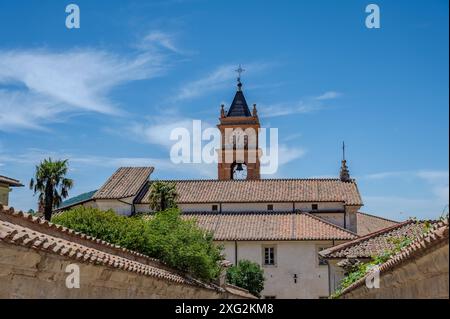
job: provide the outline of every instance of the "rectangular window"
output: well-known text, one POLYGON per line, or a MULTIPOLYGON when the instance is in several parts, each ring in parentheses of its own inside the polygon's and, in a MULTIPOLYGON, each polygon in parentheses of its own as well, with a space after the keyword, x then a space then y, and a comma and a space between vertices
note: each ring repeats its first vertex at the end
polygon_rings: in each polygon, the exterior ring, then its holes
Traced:
POLYGON ((275 247, 264 247, 264 265, 275 265, 275 247))
MULTIPOLYGON (((327 265, 327 261, 324 259, 318 254, 317 253, 318 259, 318 265, 321 266, 327 265)), ((327 248, 325 247, 318 247, 317 252, 319 252, 327 248)))
POLYGON ((268 204, 267 207, 268 212, 269 211, 273 211, 273 204, 268 204))
POLYGON ((212 211, 218 211, 218 205, 212 205, 212 211))
POLYGON ((318 204, 312 204, 312 210, 318 210, 318 204))

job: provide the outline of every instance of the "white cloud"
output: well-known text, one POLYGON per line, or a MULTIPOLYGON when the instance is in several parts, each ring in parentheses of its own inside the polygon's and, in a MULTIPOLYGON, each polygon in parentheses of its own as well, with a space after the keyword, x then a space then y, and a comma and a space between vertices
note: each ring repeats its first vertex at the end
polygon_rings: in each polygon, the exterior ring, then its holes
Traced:
POLYGON ((178 53, 182 53, 180 49, 176 46, 175 41, 175 35, 171 34, 157 30, 155 30, 148 33, 142 40, 137 47, 144 50, 149 50, 153 51, 158 49, 158 46, 173 52, 178 53))
POLYGON ((411 172, 397 171, 390 171, 388 172, 382 172, 369 174, 362 176, 362 178, 372 180, 377 180, 389 178, 398 177, 402 177, 411 176, 411 172))
MULTIPOLYGON (((161 50, 139 51, 131 56, 122 56, 106 51, 91 49, 78 49, 67 51, 35 50, 12 50, 8 51, 0 50, 0 130, 29 129, 43 129, 46 123, 61 120, 63 114, 68 115, 80 112, 94 112, 111 115, 118 115, 123 113, 118 104, 109 97, 112 90, 119 85, 132 81, 152 78, 160 75, 165 71, 166 53, 161 50)), ((145 42, 147 46, 158 44, 165 49, 174 50, 175 46, 168 36, 161 32, 154 32, 147 36, 145 42)))
POLYGON ((442 170, 420 170, 418 171, 395 171, 381 172, 372 174, 368 174, 361 177, 363 179, 373 180, 392 179, 392 178, 408 180, 418 179, 424 181, 429 185, 431 192, 435 195, 437 200, 442 201, 449 202, 449 172, 442 170))
POLYGON ((23 153, 11 155, 5 154, 0 154, 0 160, 6 164, 25 165, 29 168, 33 165, 36 165, 45 158, 60 159, 69 159, 70 171, 76 171, 81 170, 87 166, 92 167, 110 167, 114 169, 123 166, 153 166, 157 172, 178 172, 186 175, 187 171, 192 172, 204 178, 211 178, 216 176, 217 170, 217 165, 197 164, 175 164, 171 162, 169 158, 133 157, 114 157, 93 155, 81 154, 73 154, 72 152, 62 151, 57 152, 48 150, 38 149, 28 149, 23 153))
POLYGON ((444 170, 420 170, 416 171, 391 171, 365 175, 360 178, 370 180, 395 179, 405 180, 405 183, 410 183, 415 181, 418 183, 425 183, 429 189, 429 194, 424 194, 422 198, 410 198, 390 196, 364 196, 364 202, 375 212, 381 211, 396 214, 398 218, 402 217, 404 218, 415 215, 419 215, 423 218, 436 218, 441 212, 444 207, 449 201, 449 172, 444 170), (400 214, 400 212, 393 212, 393 207, 400 207, 405 214, 400 214), (403 215, 410 214, 407 216, 403 215))
MULTIPOLYGON (((201 96, 224 87, 229 87, 233 79, 236 79, 237 75, 235 71, 236 65, 227 64, 229 65, 223 65, 218 67, 210 73, 199 79, 189 82, 182 86, 171 100, 176 101, 191 99, 201 96)), ((251 63, 245 65, 246 75, 253 75, 258 73, 269 67, 269 64, 265 63, 251 63)))
POLYGON ((261 117, 266 118, 285 116, 296 114, 305 114, 319 111, 326 108, 322 101, 334 99, 340 96, 341 94, 333 91, 331 92, 327 92, 319 96, 310 98, 303 100, 291 103, 287 103, 285 102, 272 105, 262 105, 258 107, 259 111, 261 117))
POLYGON ((341 96, 342 94, 338 92, 334 91, 328 91, 319 96, 315 97, 316 100, 328 100, 335 99, 341 96))
POLYGON ((297 159, 301 158, 306 154, 306 150, 300 147, 289 146, 285 144, 280 144, 278 148, 279 158, 279 165, 282 166, 297 159))
MULTIPOLYGON (((181 128, 185 129, 189 132, 192 140, 193 128, 195 119, 175 117, 155 116, 152 120, 146 123, 138 123, 136 122, 129 125, 121 131, 126 133, 127 137, 130 137, 135 140, 138 140, 145 143, 158 145, 168 149, 177 142, 169 139, 173 130, 181 128)), ((201 121, 202 130, 209 128, 215 128, 215 126, 205 121, 201 121)))
POLYGON ((262 105, 258 107, 260 117, 265 118, 278 117, 282 116, 286 116, 294 114, 304 114, 313 112, 318 111, 324 108, 324 106, 320 104, 316 103, 312 103, 301 101, 289 104, 287 103, 271 105, 268 106, 262 105))
POLYGON ((373 213, 380 216, 398 220, 404 220, 410 217, 417 217, 423 219, 436 219, 441 215, 445 205, 433 199, 428 199, 412 198, 397 196, 364 196, 363 198, 366 207, 370 207, 370 211, 367 213, 373 213))

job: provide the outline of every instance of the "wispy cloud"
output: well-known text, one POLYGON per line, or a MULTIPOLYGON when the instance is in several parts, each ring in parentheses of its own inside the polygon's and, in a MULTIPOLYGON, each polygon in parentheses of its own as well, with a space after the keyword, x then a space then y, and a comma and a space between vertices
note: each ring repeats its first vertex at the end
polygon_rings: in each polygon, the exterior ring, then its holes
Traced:
POLYGON ((215 177, 217 169, 215 165, 199 164, 175 164, 171 162, 169 158, 137 157, 120 156, 116 157, 82 154, 78 154, 66 151, 55 151, 32 148, 26 150, 22 153, 12 155, 8 154, 0 154, 0 161, 6 164, 23 165, 28 168, 38 164, 42 159, 50 157, 54 159, 69 159, 70 171, 76 171, 81 170, 87 167, 110 167, 114 169, 123 166, 154 166, 157 172, 178 172, 183 175, 188 171, 190 172, 195 171, 196 175, 209 178, 215 177))
POLYGON ((424 194, 423 198, 409 198, 394 196, 365 196, 365 201, 368 206, 373 207, 382 211, 389 211, 389 205, 392 205, 390 209, 392 211, 392 207, 402 207, 404 214, 399 212, 393 212, 399 217, 405 218, 417 214, 423 215, 425 212, 429 218, 436 218, 438 214, 449 201, 449 172, 445 170, 418 170, 416 171, 392 171, 369 174, 359 177, 362 179, 372 180, 397 179, 408 181, 408 183, 412 181, 424 183, 429 189, 429 194, 424 194), (403 215, 410 214, 407 216, 403 215))
POLYGON ((285 116, 296 114, 303 114, 315 112, 319 111, 326 108, 326 105, 322 101, 329 100, 338 98, 341 94, 337 92, 332 91, 330 92, 326 92, 318 96, 308 98, 295 102, 290 103, 286 102, 270 105, 263 105, 259 106, 260 113, 261 117, 266 118, 285 116))
MULTIPOLYGON (((93 112, 111 115, 118 115, 123 114, 119 104, 110 98, 111 91, 116 87, 127 82, 152 78, 161 75, 166 69, 165 59, 166 55, 163 50, 146 50, 142 49, 131 55, 123 56, 110 52, 92 49, 79 49, 67 51, 53 51, 48 49, 0 51, 0 130, 29 129, 43 129, 46 123, 60 120, 62 114, 73 114, 79 112, 93 112)), ((170 37, 161 32, 155 32, 149 34, 145 39, 146 49, 158 45, 164 49, 172 51, 176 49, 170 37)))
POLYGON ((320 101, 321 100, 328 100, 335 99, 341 96, 342 94, 338 92, 334 91, 328 91, 319 96, 315 97, 315 99, 320 101))
POLYGON ((146 34, 140 42, 137 47, 142 50, 151 51, 157 51, 161 48, 163 48, 176 53, 183 53, 178 47, 175 42, 175 35, 171 33, 164 32, 159 30, 153 30, 146 34))
POLYGON ((279 165, 282 166, 288 163, 303 157, 307 152, 304 148, 297 146, 290 146, 286 144, 280 144, 278 149, 279 157, 279 165))
MULTIPOLYGON (((211 72, 205 75, 201 78, 184 84, 175 94, 171 99, 173 101, 179 101, 192 99, 222 88, 229 87, 231 81, 237 77, 235 70, 236 68, 236 64, 228 64, 226 65, 222 65, 218 67, 211 72)), ((270 63, 248 63, 250 64, 245 64, 246 76, 251 76, 257 74, 270 67, 270 63)))
POLYGON ((401 221, 411 217, 419 216, 422 218, 437 219, 442 213, 446 204, 437 201, 433 198, 417 198, 397 196, 364 196, 364 202, 366 206, 371 208, 371 213, 381 216, 401 221))
MULTIPOLYGON (((130 123, 125 127, 119 131, 115 130, 108 130, 113 134, 119 134, 122 136, 144 143, 156 145, 169 149, 177 142, 170 139, 171 133, 177 129, 185 129, 189 132, 191 137, 193 136, 193 127, 195 119, 191 118, 185 118, 173 116, 168 117, 158 115, 160 116, 153 116, 152 119, 145 122, 138 122, 130 123)), ((207 128, 214 128, 215 126, 205 121, 201 121, 201 126, 203 130, 207 128)))

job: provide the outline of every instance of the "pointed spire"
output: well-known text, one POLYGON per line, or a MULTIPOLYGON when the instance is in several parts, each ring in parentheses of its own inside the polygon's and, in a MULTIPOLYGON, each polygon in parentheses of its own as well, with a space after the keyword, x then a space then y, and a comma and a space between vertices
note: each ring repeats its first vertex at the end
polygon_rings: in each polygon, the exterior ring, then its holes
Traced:
POLYGON ((234 70, 238 73, 237 83, 238 81, 237 87, 237 91, 229 109, 226 115, 226 117, 251 117, 252 115, 245 99, 243 92, 242 93, 241 73, 245 71, 244 68, 243 70, 240 64, 238 70, 234 70))
POLYGON ((340 174, 340 180, 343 182, 347 182, 351 181, 349 169, 348 169, 345 157, 345 142, 343 142, 342 145, 342 158, 340 174))

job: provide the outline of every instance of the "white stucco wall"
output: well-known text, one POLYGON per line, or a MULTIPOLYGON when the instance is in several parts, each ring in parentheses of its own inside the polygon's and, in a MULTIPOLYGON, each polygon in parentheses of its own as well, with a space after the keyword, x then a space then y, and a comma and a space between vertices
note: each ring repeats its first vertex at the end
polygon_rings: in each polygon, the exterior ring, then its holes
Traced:
POLYGON ((132 206, 131 204, 133 199, 132 197, 124 199, 121 199, 121 201, 115 200, 98 200, 98 198, 95 202, 95 207, 102 210, 106 210, 111 209, 117 213, 117 214, 130 216, 132 212, 132 206))
POLYGON ((325 220, 333 224, 344 228, 345 223, 344 222, 344 216, 346 215, 342 212, 343 213, 312 213, 312 214, 325 220))
MULTIPOLYGON (((276 296, 276 298, 303 299, 313 299, 321 297, 325 297, 329 295, 328 265, 318 265, 318 256, 317 254, 319 247, 332 247, 332 241, 275 241, 277 242, 262 241, 242 242, 237 242, 237 260, 247 259, 257 263, 263 267, 266 279, 265 288, 261 294, 263 296, 276 296), (276 266, 263 266, 263 247, 272 246, 276 247, 276 266), (297 274, 297 283, 294 282, 294 274, 297 274)), ((226 258, 234 264, 236 260, 235 257, 235 242, 221 242, 224 245, 226 258)))
MULTIPOLYGON (((253 203, 222 203, 222 212, 250 211, 267 211, 268 206, 269 204, 273 205, 273 211, 292 211, 293 207, 293 202, 269 202, 265 203, 255 202, 253 203)), ((302 203, 297 202, 295 205, 295 209, 309 212, 312 208, 312 204, 317 204, 319 210, 344 210, 345 206, 339 202, 328 202, 318 203, 314 202, 302 203)), ((180 210, 187 212, 212 212, 212 205, 217 205, 220 210, 220 203, 216 203, 211 203, 179 204, 180 210)), ((148 204, 136 204, 136 210, 140 212, 148 212, 150 209, 148 204)))
POLYGON ((334 292, 338 288, 340 283, 345 276, 344 273, 344 269, 338 266, 337 267, 337 263, 342 260, 338 259, 340 260, 328 260, 329 265, 330 269, 330 284, 331 292, 334 292))

